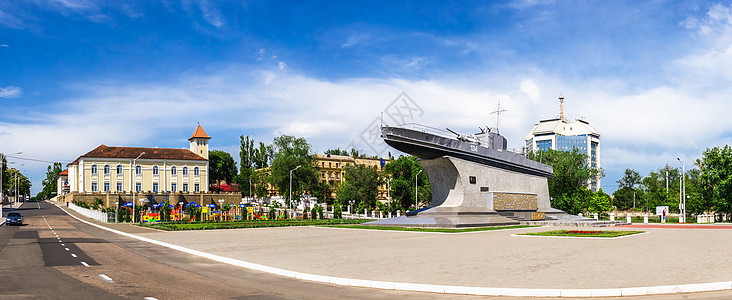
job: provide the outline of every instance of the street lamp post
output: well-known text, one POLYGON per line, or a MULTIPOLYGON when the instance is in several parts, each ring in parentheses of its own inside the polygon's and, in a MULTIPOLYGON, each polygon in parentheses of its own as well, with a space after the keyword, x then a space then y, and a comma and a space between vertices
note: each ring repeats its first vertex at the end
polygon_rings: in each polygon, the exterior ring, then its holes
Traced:
POLYGON ((682 167, 682 177, 680 183, 680 203, 679 203, 681 214, 682 212, 682 218, 679 223, 685 223, 686 210, 685 209, 686 196, 685 191, 685 168, 683 162, 677 156, 677 160, 681 163, 682 167))
MULTIPOLYGON (((293 204, 292 199, 292 176, 294 171, 301 167, 301 165, 299 165, 294 168, 295 169, 290 170, 289 187, 289 191, 288 196, 290 204, 293 208, 293 215, 295 212, 295 207, 291 204, 293 204)), ((293 218, 297 216, 295 215, 294 215, 293 218)))
POLYGON ((134 224, 135 220, 135 210, 136 190, 136 183, 134 179, 136 178, 136 160, 140 158, 141 156, 145 154, 145 152, 141 152, 134 160, 133 158, 133 163, 130 172, 131 176, 131 185, 133 197, 132 202, 133 206, 132 209, 132 221, 134 224), (134 173, 133 171, 134 168, 134 173))
POLYGON ((392 211, 390 193, 390 178, 387 177, 387 191, 388 209, 388 217, 391 218, 392 216, 392 211))
MULTIPOLYGON (((20 177, 19 177, 21 173, 20 171, 20 167, 24 166, 24 164, 21 164, 19 168, 16 170, 15 177, 16 180, 15 185, 14 202, 18 203, 18 195, 20 188, 19 190, 20 177)), ((13 202, 11 202, 11 210, 13 207, 13 202)))
POLYGON ((423 170, 420 170, 415 176, 415 210, 419 209, 418 208, 418 178, 419 174, 421 174, 423 170))

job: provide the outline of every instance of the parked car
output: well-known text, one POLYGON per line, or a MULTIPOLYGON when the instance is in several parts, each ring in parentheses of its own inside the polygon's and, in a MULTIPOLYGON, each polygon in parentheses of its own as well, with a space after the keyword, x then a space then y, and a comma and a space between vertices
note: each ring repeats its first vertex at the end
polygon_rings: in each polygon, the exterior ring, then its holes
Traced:
POLYGON ((8 225, 12 224, 21 225, 23 224, 23 219, 22 215, 18 212, 9 212, 6 217, 6 221, 8 225))

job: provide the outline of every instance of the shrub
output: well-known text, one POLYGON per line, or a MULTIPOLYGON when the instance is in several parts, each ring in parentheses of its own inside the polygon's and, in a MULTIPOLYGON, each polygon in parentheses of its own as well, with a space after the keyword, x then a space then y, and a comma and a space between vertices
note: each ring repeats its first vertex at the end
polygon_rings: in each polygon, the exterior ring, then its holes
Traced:
POLYGON ((341 219, 342 217, 342 210, 340 204, 336 202, 335 204, 334 202, 334 209, 333 218, 336 219, 341 219))
POLYGON ((317 207, 319 206, 315 205, 317 206, 313 206, 313 207, 310 211, 310 215, 313 220, 317 219, 317 207))
POLYGON ((323 207, 319 205, 317 207, 317 211, 319 219, 324 219, 323 211, 323 207))

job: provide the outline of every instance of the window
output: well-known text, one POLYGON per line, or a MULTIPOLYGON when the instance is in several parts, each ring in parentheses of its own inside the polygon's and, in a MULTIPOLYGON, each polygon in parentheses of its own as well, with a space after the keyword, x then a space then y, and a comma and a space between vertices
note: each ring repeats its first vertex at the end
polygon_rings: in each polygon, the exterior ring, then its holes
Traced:
POLYGON ((141 165, 140 167, 139 165, 135 167, 135 174, 139 176, 140 174, 141 176, 141 165))
POLYGON ((325 162, 320 163, 323 164, 320 166, 324 167, 325 163, 325 162))
POLYGON ((329 168, 333 165, 331 164, 333 163, 329 162, 329 168))
POLYGON ((177 185, 176 183, 172 183, 171 186, 171 191, 175 193, 176 191, 177 193, 177 185))
POLYGON ((98 184, 95 182, 94 181, 91 185, 92 192, 97 192, 98 190, 98 184))
POLYGON ((325 178, 325 172, 321 172, 322 176, 322 178, 325 178))
POLYGON ((158 192, 159 184, 157 183, 153 183, 153 192, 156 193, 158 192))
POLYGON ((339 163, 335 163, 335 167, 338 168, 339 167, 339 163))
POLYGON ((91 169, 91 173, 94 175, 96 175, 98 172, 97 167, 96 165, 92 165, 91 169))
POLYGON ((136 183, 135 189, 138 193, 139 192, 142 190, 141 185, 141 183, 136 183))
POLYGON ((171 175, 176 176, 177 174, 177 168, 174 166, 172 166, 171 169, 171 175))
POLYGON ((537 150, 541 151, 545 151, 551 149, 552 147, 552 140, 543 140, 541 141, 536 141, 537 146, 537 150))
POLYGON ((122 175, 123 172, 122 165, 117 165, 116 170, 116 171, 118 175, 122 175))
POLYGON ((159 171, 158 166, 154 166, 153 169, 153 175, 159 175, 159 171))
POLYGON ((194 192, 200 192, 200 184, 196 184, 198 183, 194 184, 194 192))
POLYGON ((198 167, 194 167, 194 176, 200 176, 199 169, 198 167))
POLYGON ((122 188, 122 183, 120 182, 121 183, 117 183, 117 191, 120 192, 122 191, 123 187, 122 188))
POLYGON ((187 167, 183 167, 183 176, 188 176, 188 169, 187 167))
POLYGON ((186 183, 183 184, 183 190, 181 191, 185 192, 188 192, 188 184, 186 183))
POLYGON ((105 192, 109 192, 110 190, 110 184, 109 182, 105 182, 104 185, 104 190, 105 192))
POLYGON ((105 165, 104 168, 104 175, 109 175, 110 173, 110 167, 109 165, 105 165))

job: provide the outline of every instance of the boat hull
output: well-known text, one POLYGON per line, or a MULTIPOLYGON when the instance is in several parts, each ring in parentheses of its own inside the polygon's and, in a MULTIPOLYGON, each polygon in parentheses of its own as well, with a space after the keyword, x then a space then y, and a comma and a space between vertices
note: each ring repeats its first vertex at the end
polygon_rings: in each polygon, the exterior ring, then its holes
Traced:
POLYGON ((432 159, 447 156, 454 157, 519 173, 540 176, 553 179, 553 171, 550 166, 528 159, 524 155, 501 149, 488 148, 474 143, 465 142, 431 133, 412 129, 399 127, 382 126, 382 137, 387 144, 396 149, 423 159, 432 159))

